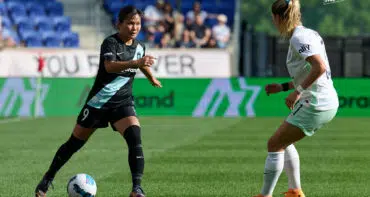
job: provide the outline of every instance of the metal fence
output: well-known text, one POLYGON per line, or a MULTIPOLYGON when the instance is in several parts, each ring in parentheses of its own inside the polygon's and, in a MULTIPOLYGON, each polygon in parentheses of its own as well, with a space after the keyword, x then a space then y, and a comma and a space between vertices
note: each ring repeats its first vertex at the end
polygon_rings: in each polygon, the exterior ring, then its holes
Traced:
MULTIPOLYGON (((275 36, 270 36, 263 33, 254 33, 251 31, 246 31, 242 37, 240 47, 242 53, 240 66, 241 76, 268 77, 287 77, 288 73, 286 69, 286 58, 289 46, 289 40, 285 40, 275 36)), ((333 77, 370 77, 370 37, 323 37, 333 77)))

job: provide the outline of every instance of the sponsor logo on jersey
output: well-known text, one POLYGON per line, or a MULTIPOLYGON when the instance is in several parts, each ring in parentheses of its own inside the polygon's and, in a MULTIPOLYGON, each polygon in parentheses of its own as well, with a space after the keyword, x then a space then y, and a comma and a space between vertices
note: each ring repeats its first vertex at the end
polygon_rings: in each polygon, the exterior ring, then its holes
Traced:
POLYGON ((128 72, 135 73, 139 70, 138 69, 128 68, 130 69, 126 69, 121 72, 128 72))
POLYGON ((111 52, 107 52, 109 53, 106 53, 103 55, 104 57, 109 56, 113 56, 113 53, 111 52))
POLYGON ((304 51, 309 51, 310 49, 310 45, 306 44, 302 45, 298 52, 301 53, 306 52, 304 51))

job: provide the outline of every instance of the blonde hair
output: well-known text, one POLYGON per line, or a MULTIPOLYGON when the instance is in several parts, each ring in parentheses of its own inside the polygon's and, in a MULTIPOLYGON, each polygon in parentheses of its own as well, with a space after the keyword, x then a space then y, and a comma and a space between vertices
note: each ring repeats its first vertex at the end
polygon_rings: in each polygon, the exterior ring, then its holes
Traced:
POLYGON ((280 21, 278 25, 278 29, 280 33, 283 37, 289 37, 291 36, 296 25, 302 25, 301 18, 300 4, 299 0, 276 0, 272 5, 271 10, 274 15, 279 15, 280 19, 280 21))

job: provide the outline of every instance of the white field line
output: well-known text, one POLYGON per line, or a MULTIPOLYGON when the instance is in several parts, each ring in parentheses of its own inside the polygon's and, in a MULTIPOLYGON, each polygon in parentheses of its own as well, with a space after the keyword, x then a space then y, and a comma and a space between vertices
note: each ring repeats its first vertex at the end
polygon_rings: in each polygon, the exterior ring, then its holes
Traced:
POLYGON ((5 124, 19 122, 27 120, 33 120, 36 118, 28 118, 14 117, 16 118, 12 118, 1 120, 0 119, 0 124, 5 124))

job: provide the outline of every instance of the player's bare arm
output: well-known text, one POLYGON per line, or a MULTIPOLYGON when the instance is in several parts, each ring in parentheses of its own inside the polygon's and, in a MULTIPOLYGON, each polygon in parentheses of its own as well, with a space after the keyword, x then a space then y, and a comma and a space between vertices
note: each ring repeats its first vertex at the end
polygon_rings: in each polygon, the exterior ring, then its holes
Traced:
POLYGON ((308 75, 305 79, 296 89, 296 90, 289 94, 288 96, 285 100, 286 104, 289 109, 293 109, 294 105, 299 99, 302 91, 308 88, 326 71, 324 62, 321 58, 320 55, 313 55, 309 57, 307 57, 306 61, 308 61, 311 65, 311 69, 308 75))
POLYGON ((284 83, 281 84, 277 83, 269 84, 265 86, 265 91, 267 95, 278 93, 282 91, 286 91, 294 89, 294 85, 292 81, 284 83))
POLYGON ((160 81, 154 77, 150 69, 150 67, 146 66, 142 66, 144 67, 140 67, 140 69, 143 73, 153 86, 158 87, 162 87, 162 85, 160 81))
POLYGON ((325 73, 326 69, 325 63, 324 62, 322 58, 321 58, 319 54, 308 57, 307 57, 306 61, 310 63, 311 64, 311 68, 310 72, 304 81, 300 84, 303 89, 306 89, 312 85, 321 75, 325 73))

